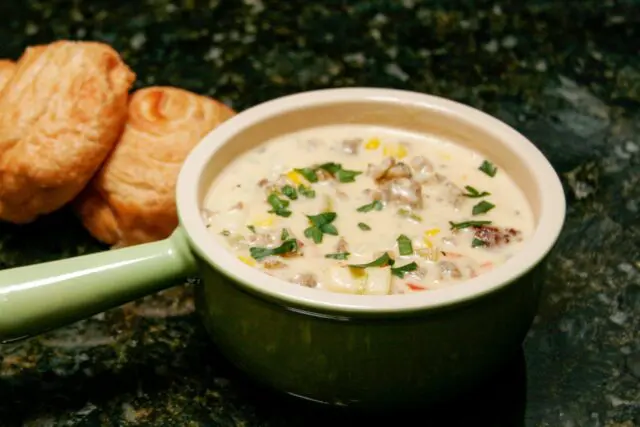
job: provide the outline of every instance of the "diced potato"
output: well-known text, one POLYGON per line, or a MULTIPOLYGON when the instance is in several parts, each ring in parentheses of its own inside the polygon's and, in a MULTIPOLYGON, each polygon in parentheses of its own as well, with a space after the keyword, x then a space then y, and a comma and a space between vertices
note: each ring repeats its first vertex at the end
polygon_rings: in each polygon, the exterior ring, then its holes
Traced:
POLYGON ((251 221, 252 225, 256 226, 257 227, 271 227, 275 222, 277 218, 275 215, 271 214, 267 214, 265 215, 260 215, 256 217, 253 221, 251 221))
POLYGON ((361 292, 364 286, 367 275, 362 275, 358 277, 354 275, 349 267, 332 266, 329 271, 329 279, 326 284, 326 287, 330 290, 336 292, 354 294, 361 292))
POLYGON ((392 279, 390 267, 385 267, 381 268, 371 268, 367 269, 367 276, 365 284, 365 294, 370 295, 388 295, 391 291, 391 285, 392 279))
POLYGON ((370 150, 374 150, 380 147, 380 140, 377 138, 372 138, 364 145, 365 149, 370 150))

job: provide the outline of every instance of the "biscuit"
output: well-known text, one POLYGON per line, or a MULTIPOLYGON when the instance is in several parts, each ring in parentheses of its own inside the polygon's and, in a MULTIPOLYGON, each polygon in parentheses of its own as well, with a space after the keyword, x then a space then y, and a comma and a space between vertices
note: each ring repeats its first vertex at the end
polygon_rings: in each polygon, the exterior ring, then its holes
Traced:
POLYGON ((15 62, 10 60, 0 60, 0 92, 5 85, 6 85, 9 80, 14 74, 16 66, 15 62))
POLYGON ((124 131, 117 145, 103 166, 74 204, 76 210, 84 225, 95 238, 115 247, 121 247, 158 240, 169 236, 178 224, 175 200, 176 181, 182 164, 193 147, 208 133, 218 125, 234 115, 234 111, 215 100, 173 87, 150 87, 136 91, 130 99, 128 120, 124 131))
POLYGON ((19 60, 14 74, 9 83, 0 93, 0 219, 16 223, 29 223, 39 216, 56 210, 75 198, 96 172, 115 144, 126 120, 128 93, 135 76, 111 47, 102 43, 60 41, 50 44, 28 48, 19 60))

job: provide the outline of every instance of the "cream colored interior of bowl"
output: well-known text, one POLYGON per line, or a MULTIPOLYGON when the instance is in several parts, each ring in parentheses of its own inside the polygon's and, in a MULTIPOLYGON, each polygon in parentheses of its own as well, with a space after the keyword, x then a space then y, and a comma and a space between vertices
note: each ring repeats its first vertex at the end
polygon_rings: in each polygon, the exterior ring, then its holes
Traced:
POLYGON ((210 186, 220 172, 242 153, 272 138, 304 129, 326 125, 353 124, 382 126, 421 134, 430 135, 467 147, 485 156, 510 176, 525 194, 532 209, 537 224, 540 217, 541 207, 541 190, 537 186, 531 170, 522 157, 505 145, 487 129, 459 119, 445 111, 394 102, 379 101, 338 103, 300 109, 273 116, 244 129, 238 133, 214 155, 199 182, 199 203, 202 204, 210 186))

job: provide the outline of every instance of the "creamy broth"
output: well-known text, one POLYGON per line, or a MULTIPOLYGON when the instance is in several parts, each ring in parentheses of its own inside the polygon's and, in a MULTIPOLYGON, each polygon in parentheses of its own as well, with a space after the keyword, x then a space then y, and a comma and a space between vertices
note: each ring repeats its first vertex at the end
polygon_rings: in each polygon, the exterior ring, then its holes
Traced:
POLYGON ((221 173, 207 195, 203 216, 212 235, 244 262, 271 275, 299 285, 336 292, 383 295, 426 291, 457 284, 495 268, 517 252, 534 230, 533 214, 522 192, 500 167, 471 150, 433 137, 368 126, 344 125, 308 129, 268 141, 238 158, 221 173))

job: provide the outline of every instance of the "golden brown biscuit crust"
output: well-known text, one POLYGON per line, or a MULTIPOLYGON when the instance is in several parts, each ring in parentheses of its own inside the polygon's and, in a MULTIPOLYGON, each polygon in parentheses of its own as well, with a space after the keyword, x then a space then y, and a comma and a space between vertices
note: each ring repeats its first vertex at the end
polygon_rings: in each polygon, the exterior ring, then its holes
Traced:
POLYGON ((0 61, 0 92, 4 88, 6 84, 9 80, 15 73, 16 65, 14 61, 4 59, 0 61))
POLYGON ((56 210, 74 198, 89 181, 113 147, 126 120, 128 92, 135 76, 111 47, 102 43, 61 41, 50 44, 28 48, 18 62, 15 73, 0 95, 0 219, 18 223, 31 222, 39 216, 56 210))
POLYGON ((120 247, 158 240, 169 236, 178 224, 175 201, 175 189, 177 177, 183 162, 193 147, 208 133, 218 125, 235 114, 232 110, 215 100, 173 87, 150 87, 136 91, 130 99, 128 120, 120 141, 101 169, 75 203, 77 211, 85 226, 94 237, 108 244, 120 247))

